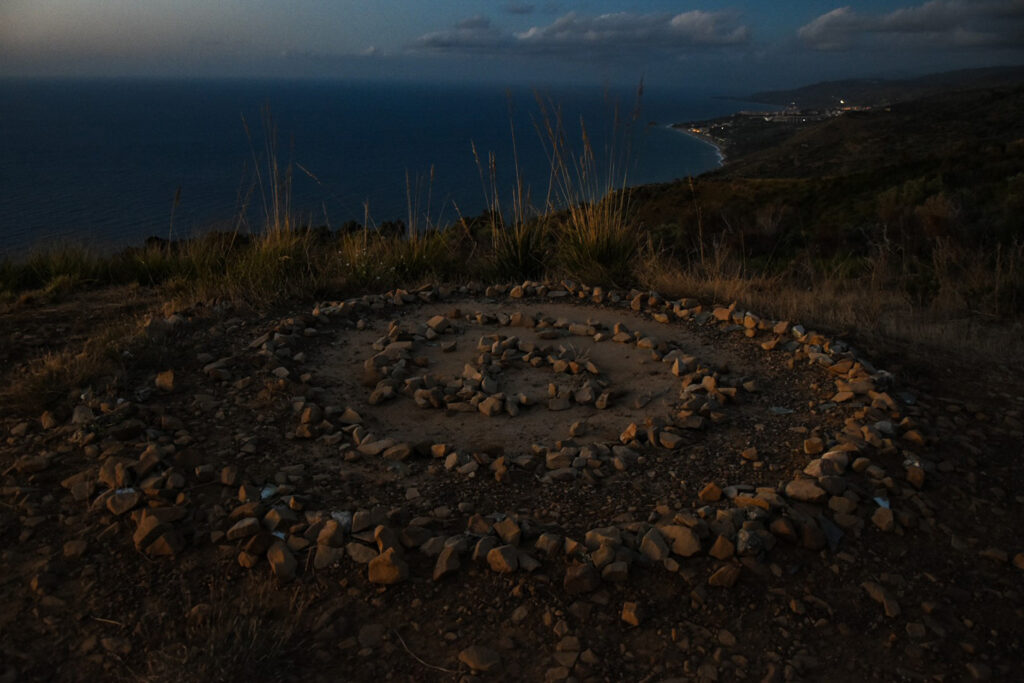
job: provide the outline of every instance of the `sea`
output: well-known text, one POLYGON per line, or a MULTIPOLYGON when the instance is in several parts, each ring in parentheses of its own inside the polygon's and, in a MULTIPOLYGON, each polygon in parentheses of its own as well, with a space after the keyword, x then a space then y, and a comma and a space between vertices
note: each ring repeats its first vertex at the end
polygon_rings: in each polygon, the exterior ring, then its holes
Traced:
POLYGON ((303 224, 338 229, 352 222, 373 227, 396 220, 421 229, 479 215, 489 206, 494 191, 506 210, 518 175, 536 209, 551 197, 550 124, 561 120, 569 158, 579 158, 587 143, 594 154, 598 183, 639 185, 698 175, 721 164, 715 147, 668 127, 672 123, 722 116, 751 106, 713 91, 646 87, 638 97, 638 88, 548 87, 320 81, 198 80, 0 80, 0 258, 68 240, 107 250, 142 244, 147 238, 180 239, 211 230, 259 231, 273 212, 274 198, 303 224))

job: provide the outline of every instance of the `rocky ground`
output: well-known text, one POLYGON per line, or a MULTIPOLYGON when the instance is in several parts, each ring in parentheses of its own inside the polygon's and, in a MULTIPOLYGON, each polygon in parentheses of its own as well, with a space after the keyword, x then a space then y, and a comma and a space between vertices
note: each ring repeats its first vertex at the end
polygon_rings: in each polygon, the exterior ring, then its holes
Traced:
MULTIPOLYGON (((119 384, 86 386, 40 415, 15 405, 3 413, 0 452, 0 680, 644 680, 1018 680, 1024 617, 1021 473, 1024 403, 1019 360, 980 359, 977 367, 944 367, 940 358, 925 372, 887 372, 842 342, 785 321, 764 320, 742 310, 642 292, 607 292, 567 283, 457 288, 431 287, 307 306, 270 316, 216 306, 151 314, 144 331, 147 353, 122 358, 126 376, 119 384)), ((6 383, 17 381, 21 365, 95 319, 97 308, 79 304, 10 312, 0 317, 6 383)))

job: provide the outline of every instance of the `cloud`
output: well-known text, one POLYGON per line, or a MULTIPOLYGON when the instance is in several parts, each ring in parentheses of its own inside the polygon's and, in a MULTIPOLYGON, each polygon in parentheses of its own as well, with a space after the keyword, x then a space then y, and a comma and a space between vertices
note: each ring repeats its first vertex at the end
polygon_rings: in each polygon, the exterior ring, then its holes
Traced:
POLYGON ((525 15, 533 13, 535 9, 535 5, 531 3, 514 1, 509 1, 504 4, 503 8, 506 13, 518 15, 525 15))
POLYGON ((416 41, 416 45, 423 48, 442 51, 492 49, 501 44, 508 42, 509 37, 503 34, 493 25, 489 19, 481 15, 476 16, 460 21, 453 29, 426 34, 422 36, 416 41))
POLYGON ((503 33, 484 17, 476 17, 459 23, 452 29, 422 36, 415 44, 419 48, 457 52, 486 48, 496 53, 542 54, 590 54, 596 52, 611 55, 659 52, 678 53, 699 48, 740 45, 750 42, 750 29, 738 21, 738 15, 732 12, 710 12, 696 10, 678 14, 623 12, 591 16, 570 12, 545 25, 532 27, 520 33, 503 33))
POLYGON ((818 50, 844 50, 871 43, 901 47, 938 47, 942 48, 1003 47, 1024 48, 1024 0, 931 0, 922 4, 898 9, 885 14, 860 13, 847 6, 833 10, 820 16, 798 29, 798 36, 805 45, 818 50))

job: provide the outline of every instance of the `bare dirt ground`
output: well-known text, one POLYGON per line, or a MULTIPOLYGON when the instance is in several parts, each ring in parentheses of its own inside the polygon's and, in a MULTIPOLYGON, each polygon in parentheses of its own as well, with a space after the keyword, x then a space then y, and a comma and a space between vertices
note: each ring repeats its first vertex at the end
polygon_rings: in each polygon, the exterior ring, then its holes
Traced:
MULTIPOLYGON (((893 375, 835 339, 730 309, 632 292, 605 294, 567 284, 388 293, 264 315, 217 306, 157 314, 148 322, 144 352, 123 358, 124 377, 80 389, 43 415, 10 405, 0 417, 0 591, 0 680, 624 680, 1013 680, 1018 677, 1024 627, 1021 461, 1024 400, 1020 366, 983 358, 974 368, 918 358, 893 375)), ((38 354, 69 346, 93 328, 157 303, 140 292, 132 302, 113 294, 15 310, 2 315, 3 382, 13 383, 38 354)))

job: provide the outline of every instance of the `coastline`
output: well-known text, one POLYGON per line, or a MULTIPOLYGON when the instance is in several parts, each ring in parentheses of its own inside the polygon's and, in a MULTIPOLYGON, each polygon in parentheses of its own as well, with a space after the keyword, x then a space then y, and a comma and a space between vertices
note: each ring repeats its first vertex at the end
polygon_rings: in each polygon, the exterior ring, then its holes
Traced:
POLYGON ((713 147, 718 157, 718 167, 722 167, 726 162, 727 158, 723 148, 715 139, 710 136, 693 132, 684 128, 679 124, 669 124, 668 128, 680 133, 701 141, 713 147))

